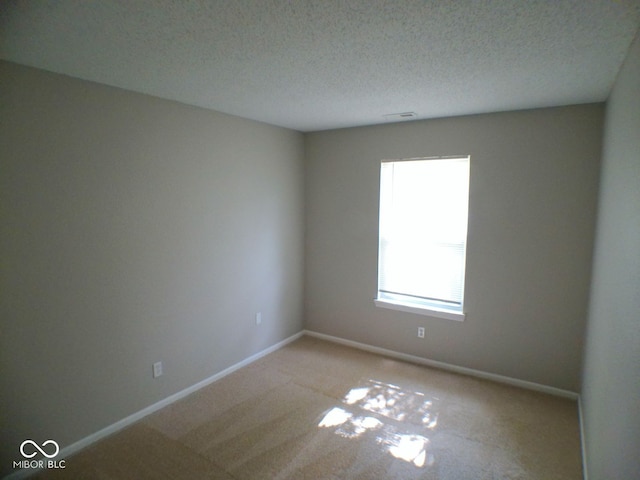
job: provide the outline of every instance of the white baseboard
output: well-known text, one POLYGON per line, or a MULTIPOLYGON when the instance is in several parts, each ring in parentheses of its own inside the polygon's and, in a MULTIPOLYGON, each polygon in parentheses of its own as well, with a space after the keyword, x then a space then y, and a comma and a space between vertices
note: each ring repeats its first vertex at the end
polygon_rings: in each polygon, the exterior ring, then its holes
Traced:
POLYGON ((578 400, 579 396, 578 393, 549 386, 473 369, 450 364, 417 356, 386 349, 329 335, 307 330, 303 334, 313 337, 371 352, 406 361, 453 372, 506 384, 574 400, 578 400))
POLYGON ((583 472, 583 480, 588 480, 587 458, 586 443, 586 439, 584 421, 584 415, 582 403, 582 398, 583 397, 579 396, 578 401, 579 424, 580 430, 580 435, 581 453, 583 472))
MULTIPOLYGON (((60 460, 76 453, 90 445, 129 426, 147 416, 199 390, 248 365, 298 339, 304 335, 304 331, 301 331, 211 376, 193 385, 166 398, 108 426, 76 442, 61 449, 57 456, 60 460)), ((20 469, 6 476, 3 480, 14 480, 23 479, 35 474, 38 469, 20 469)))

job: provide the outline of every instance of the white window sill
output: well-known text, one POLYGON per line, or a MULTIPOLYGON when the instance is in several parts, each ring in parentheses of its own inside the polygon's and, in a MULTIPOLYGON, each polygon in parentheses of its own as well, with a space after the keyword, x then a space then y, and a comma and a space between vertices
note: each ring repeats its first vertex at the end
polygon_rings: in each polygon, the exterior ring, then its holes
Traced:
POLYGON ((374 302, 377 307, 384 308, 411 313, 428 316, 463 322, 465 318, 465 313, 459 312, 454 312, 447 310, 431 307, 419 306, 387 300, 375 299, 374 302))

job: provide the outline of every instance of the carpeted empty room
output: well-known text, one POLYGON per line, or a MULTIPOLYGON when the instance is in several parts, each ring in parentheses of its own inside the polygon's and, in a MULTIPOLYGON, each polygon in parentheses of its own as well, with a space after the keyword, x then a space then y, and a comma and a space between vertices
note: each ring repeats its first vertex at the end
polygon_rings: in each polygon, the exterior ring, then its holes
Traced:
POLYGON ((477 479, 582 479, 577 405, 575 401, 417 365, 306 336, 241 369, 67 459, 66 470, 47 470, 36 478, 121 479, 169 478, 178 479, 427 479, 454 480, 477 479))
POLYGON ((640 75, 640 0, 232 0, 1 0, 0 5, 0 480, 199 480, 386 480, 640 480, 640 75))

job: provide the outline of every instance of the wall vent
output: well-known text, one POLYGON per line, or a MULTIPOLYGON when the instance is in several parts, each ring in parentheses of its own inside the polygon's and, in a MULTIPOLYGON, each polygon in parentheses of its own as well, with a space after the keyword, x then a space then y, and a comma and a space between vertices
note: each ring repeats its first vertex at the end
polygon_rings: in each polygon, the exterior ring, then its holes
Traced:
POLYGON ((417 114, 414 112, 401 112, 403 113, 398 113, 388 114, 384 115, 384 118, 389 121, 405 120, 408 119, 417 117, 417 114))

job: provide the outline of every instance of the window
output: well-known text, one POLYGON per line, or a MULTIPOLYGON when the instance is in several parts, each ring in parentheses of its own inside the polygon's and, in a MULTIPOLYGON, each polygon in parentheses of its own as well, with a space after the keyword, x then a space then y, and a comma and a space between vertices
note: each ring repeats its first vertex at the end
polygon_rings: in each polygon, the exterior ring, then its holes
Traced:
POLYGON ((384 161, 381 163, 378 267, 378 292, 376 302, 378 306, 458 320, 464 320, 463 308, 468 209, 469 173, 469 156, 461 157, 445 157, 384 161))

